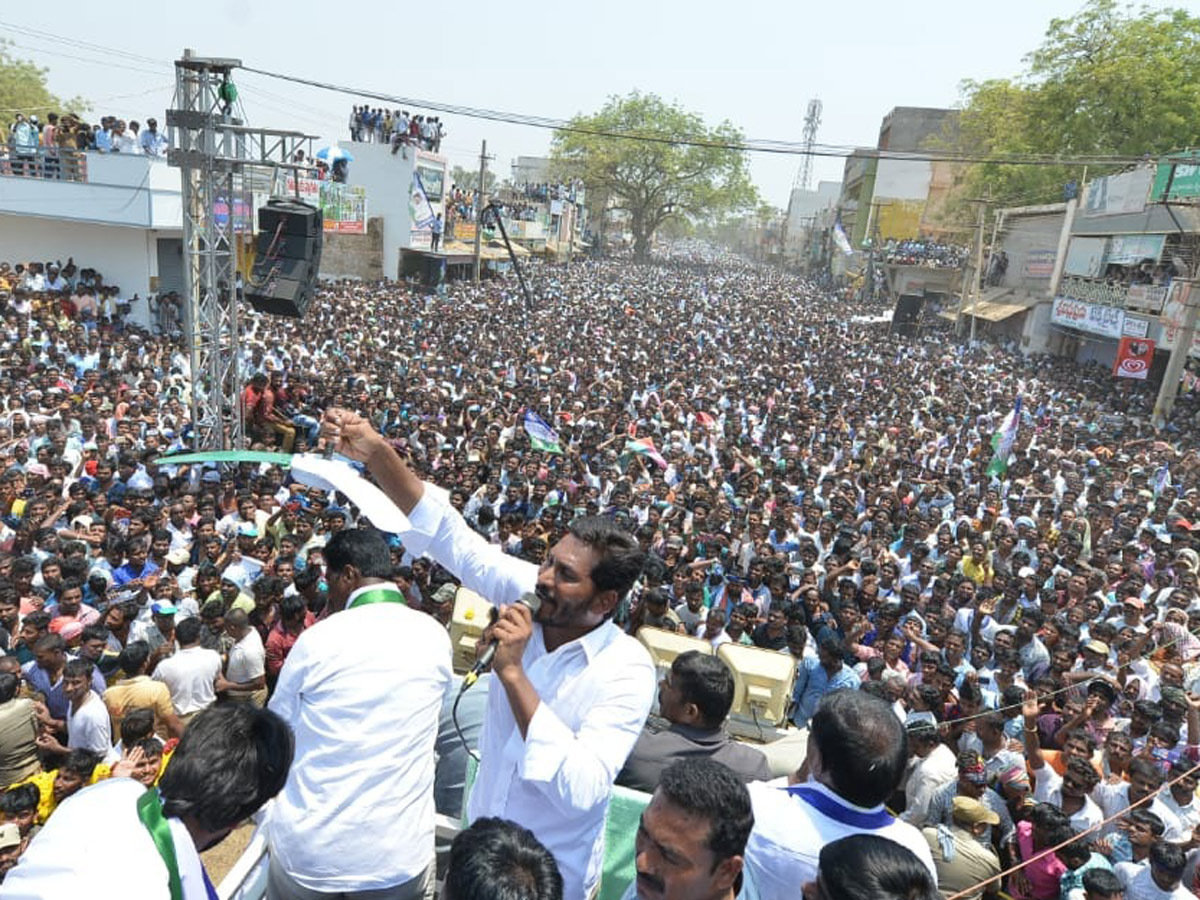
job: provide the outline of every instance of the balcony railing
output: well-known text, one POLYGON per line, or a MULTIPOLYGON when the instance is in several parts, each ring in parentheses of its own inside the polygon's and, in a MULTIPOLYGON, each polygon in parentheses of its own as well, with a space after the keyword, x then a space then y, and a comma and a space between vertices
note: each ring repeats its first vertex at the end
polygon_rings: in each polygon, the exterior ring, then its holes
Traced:
POLYGON ((1145 284, 1128 284, 1070 275, 1066 275, 1061 280, 1057 294, 1081 301, 1100 305, 1135 310, 1155 314, 1160 313, 1170 286, 1145 284))
POLYGON ((75 149, 51 147, 39 147, 30 152, 19 151, 14 145, 0 145, 0 175, 75 182, 88 182, 87 153, 75 149))

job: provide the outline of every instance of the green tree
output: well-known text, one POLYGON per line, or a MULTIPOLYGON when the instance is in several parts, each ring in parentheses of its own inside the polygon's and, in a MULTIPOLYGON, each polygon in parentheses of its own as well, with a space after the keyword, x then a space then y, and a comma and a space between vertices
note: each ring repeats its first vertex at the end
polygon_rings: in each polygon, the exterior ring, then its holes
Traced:
MULTIPOLYGON (((478 170, 469 170, 455 164, 451 171, 451 182, 462 190, 470 190, 477 189, 479 183, 478 170)), ((494 192, 498 182, 498 175, 489 168, 485 173, 484 183, 486 192, 490 195, 494 192)))
MULTIPOLYGON (((43 117, 50 112, 83 111, 87 105, 77 97, 65 102, 50 92, 46 84, 46 70, 27 60, 16 58, 11 52, 7 41, 0 39, 0 109, 19 111, 27 115, 35 114, 43 117)), ((7 137, 7 129, 16 112, 4 112, 0 124, 0 137, 7 137)))
MULTIPOLYGON (((1134 9, 1118 5, 1117 0, 1090 0, 1075 17, 1051 20, 1042 45, 1025 57, 1026 69, 1014 79, 964 82, 958 134, 941 145, 971 155, 1149 156, 1200 144, 1200 19, 1181 9, 1134 9)), ((958 196, 989 196, 1001 203, 1027 204, 1061 200, 1063 183, 1083 177, 1083 166, 1009 165, 980 163, 967 167, 958 196)), ((1091 165, 1087 172, 1088 178, 1114 171, 1116 167, 1091 165)))
POLYGON ((558 178, 580 177, 589 191, 609 198, 609 209, 626 215, 633 238, 635 259, 647 259, 654 234, 668 221, 680 218, 695 221, 718 218, 734 210, 753 208, 759 198, 747 172, 747 154, 736 147, 743 141, 742 133, 727 121, 709 129, 700 116, 653 95, 634 92, 625 97, 612 97, 599 112, 574 117, 567 128, 556 132, 552 146, 552 161, 558 178))

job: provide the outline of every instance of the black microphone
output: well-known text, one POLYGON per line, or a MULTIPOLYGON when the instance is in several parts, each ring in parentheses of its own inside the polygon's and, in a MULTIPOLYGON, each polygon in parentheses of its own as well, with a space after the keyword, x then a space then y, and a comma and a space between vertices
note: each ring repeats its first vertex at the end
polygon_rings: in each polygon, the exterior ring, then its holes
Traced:
MULTIPOLYGON (((470 671, 464 678, 462 690, 466 690, 474 684, 482 673, 489 667, 498 648, 499 640, 493 637, 470 671)), ((535 592, 526 592, 519 598, 517 602, 527 607, 535 617, 543 601, 535 592)))

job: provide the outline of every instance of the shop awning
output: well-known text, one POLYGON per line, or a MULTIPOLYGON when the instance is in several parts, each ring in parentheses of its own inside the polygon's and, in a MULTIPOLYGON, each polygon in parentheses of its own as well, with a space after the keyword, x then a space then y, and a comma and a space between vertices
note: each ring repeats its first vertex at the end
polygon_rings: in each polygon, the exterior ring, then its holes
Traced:
MULTIPOLYGON (((983 293, 977 304, 968 300, 962 311, 963 316, 975 315, 978 319, 990 322, 998 322, 1030 309, 1043 298, 1023 295, 1017 296, 1013 288, 993 288, 983 293)), ((957 314, 957 306, 939 313, 941 317, 953 321, 957 314)))

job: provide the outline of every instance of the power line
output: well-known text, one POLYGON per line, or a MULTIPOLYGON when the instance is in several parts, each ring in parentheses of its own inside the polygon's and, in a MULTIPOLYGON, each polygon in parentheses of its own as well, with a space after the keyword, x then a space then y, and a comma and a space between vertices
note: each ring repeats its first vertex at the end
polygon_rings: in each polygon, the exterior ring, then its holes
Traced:
POLYGON ((32 37, 36 37, 48 41, 106 54, 122 56, 131 60, 162 66, 171 66, 170 62, 82 40, 65 37, 59 34, 44 31, 26 26, 0 21, 0 29, 11 31, 32 37))
POLYGON ((7 41, 8 45, 30 53, 47 54, 57 58, 70 59, 90 64, 115 68, 127 71, 153 75, 162 77, 165 73, 164 69, 151 69, 134 65, 116 60, 87 57, 64 52, 58 49, 43 48, 31 46, 13 41, 7 41))
MULTIPOLYGON (((243 66, 242 71, 319 89, 405 106, 432 110, 452 115, 557 131, 649 143, 783 155, 800 155, 843 159, 852 156, 869 159, 923 162, 942 162, 968 164, 982 163, 1037 166, 1130 165, 1143 162, 1144 158, 1097 154, 1088 156, 1062 157, 1046 154, 1034 154, 1001 156, 933 151, 894 151, 835 144, 807 145, 803 143, 771 139, 717 140, 699 136, 666 136, 647 133, 614 131, 592 128, 549 117, 507 112, 393 95, 243 66)), ((128 51, 1 21, 0 29, 90 52, 97 52, 155 66, 171 66, 168 62, 128 51)), ((150 71, 107 59, 97 60, 39 48, 22 47, 33 52, 53 53, 66 58, 143 72, 150 71)))
POLYGON ((929 151, 898 151, 830 145, 820 145, 811 149, 800 143, 770 139, 716 140, 701 137, 667 136, 638 132, 621 132, 584 126, 560 119, 465 106, 383 93, 243 66, 244 71, 314 88, 392 104, 432 110, 446 114, 571 133, 651 143, 787 155, 810 155, 822 157, 845 158, 852 156, 885 160, 1058 166, 1107 165, 1129 165, 1144 161, 1142 157, 1127 157, 1098 155, 1067 158, 1049 155, 997 156, 929 151))

